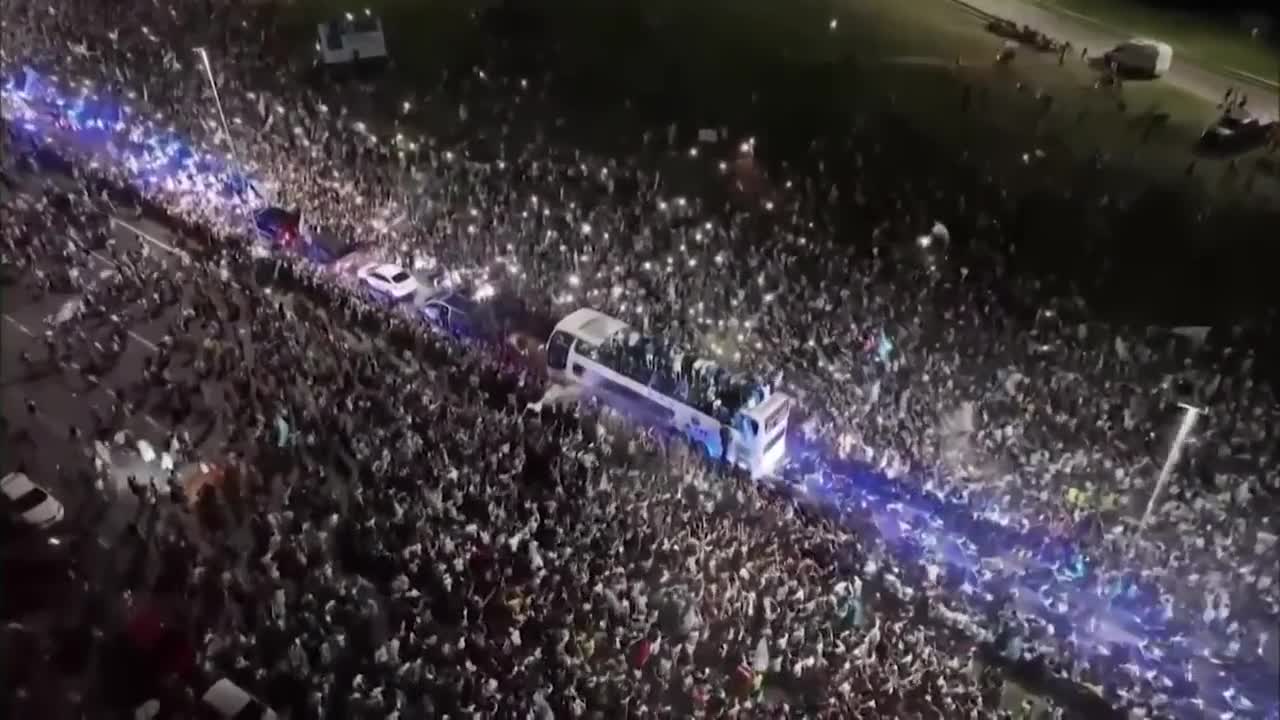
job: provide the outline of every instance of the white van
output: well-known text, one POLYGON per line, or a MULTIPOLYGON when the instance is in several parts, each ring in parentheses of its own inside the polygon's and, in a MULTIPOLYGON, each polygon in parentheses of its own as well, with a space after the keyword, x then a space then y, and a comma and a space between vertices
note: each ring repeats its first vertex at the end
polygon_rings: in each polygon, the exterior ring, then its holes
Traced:
POLYGON ((1171 66, 1173 50, 1169 44, 1155 40, 1136 38, 1120 44, 1105 54, 1103 59, 1109 64, 1114 64, 1120 74, 1151 78, 1158 78, 1168 72, 1171 66))
POLYGON ((214 683, 202 696, 202 701, 207 708, 213 711, 215 717, 225 720, 278 720, 277 713, 226 677, 214 683))

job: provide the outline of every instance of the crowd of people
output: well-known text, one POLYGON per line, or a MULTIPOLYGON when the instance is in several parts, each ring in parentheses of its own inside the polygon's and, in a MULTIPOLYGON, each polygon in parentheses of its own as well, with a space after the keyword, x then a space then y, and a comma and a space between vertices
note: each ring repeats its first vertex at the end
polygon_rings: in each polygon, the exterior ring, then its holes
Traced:
MULTIPOLYGON (((502 77, 478 68, 450 96, 372 103, 365 117, 347 111, 342 89, 312 90, 297 82, 298 58, 278 56, 261 38, 273 32, 268 10, 220 3, 140 6, 130 24, 102 16, 105 8, 66 2, 52 10, 24 2, 6 8, 5 70, 24 66, 71 84, 84 79, 103 97, 127 98, 136 115, 161 118, 208 147, 226 146, 200 67, 183 50, 203 40, 215 56, 237 155, 280 199, 303 210, 309 224, 349 237, 375 238, 376 251, 409 266, 486 267, 503 255, 507 283, 531 305, 551 315, 590 305, 779 384, 799 399, 805 431, 950 512, 1002 529, 1047 552, 1067 539, 1078 549, 1063 555, 1088 562, 1084 586, 1114 601, 1126 595, 1160 598, 1159 604, 1217 655, 1273 663, 1279 609, 1273 508, 1280 479, 1274 462, 1278 415, 1242 327, 1213 335, 1213 353, 1184 348, 1178 335, 1135 336, 1089 322, 1079 301, 1042 303, 1003 272, 1001 225, 1012 209, 995 179, 987 187, 949 187, 944 173, 921 182, 894 172, 888 149, 855 130, 842 148, 864 170, 854 186, 821 177, 770 177, 774 190, 751 201, 758 171, 753 141, 708 162, 707 173, 735 191, 723 208, 696 196, 668 197, 655 166, 664 156, 685 155, 674 130, 645 134, 633 158, 606 159, 546 141, 553 117, 543 82, 502 77), (1148 500, 1172 435, 1178 401, 1195 403, 1206 411, 1179 477, 1142 536, 1128 523, 1148 500), (429 102, 459 106, 448 128, 420 128, 455 145, 403 139, 429 102), (836 241, 836 215, 853 207, 866 241, 836 241), (964 258, 950 252, 950 234, 968 236, 964 258), (369 218, 409 214, 411 222, 374 226, 369 218), (499 146, 498 158, 483 163, 481 147, 499 146)), ((561 418, 540 430, 558 447, 549 500, 499 481, 528 468, 530 431, 502 400, 486 404, 479 390, 433 408, 394 360, 369 368, 307 367, 349 361, 323 326, 263 320, 254 323, 255 338, 303 365, 260 366, 290 388, 300 366, 317 379, 350 374, 381 389, 342 428, 328 428, 380 479, 358 484, 357 506, 387 511, 354 545, 365 551, 395 542, 362 562, 377 569, 383 605, 406 610, 434 570, 405 556, 405 547, 429 548, 432 558, 482 546, 488 562, 525 562, 542 570, 512 569, 557 589, 523 592, 516 616, 537 617, 544 637, 602 621, 577 616, 574 592, 596 595, 583 574, 556 577, 547 568, 576 568, 608 553, 633 521, 655 523, 631 534, 741 538, 733 543, 693 542, 712 555, 770 544, 771 527, 813 539, 786 542, 775 562, 803 564, 805 543, 855 545, 845 527, 807 524, 747 487, 694 479, 640 462, 561 418), (434 431, 454 452, 435 454, 436 443, 409 443, 358 416, 385 412, 404 419, 404 433, 422 433, 432 417, 484 430, 462 436, 434 431), (426 516, 455 523, 462 537, 437 543, 412 536, 426 516), (390 482, 399 466, 420 473, 426 451, 438 481, 390 482), (733 512, 701 512, 703 493, 732 495, 733 512), (600 498, 639 493, 649 499, 652 515, 629 515, 644 497, 601 507, 600 498), (398 455, 418 446, 417 466, 398 455), (586 518, 602 515, 596 536, 586 518)), ((882 694, 887 684, 968 688, 911 708, 978 705, 981 695, 960 679, 958 657, 891 619, 823 639, 821 617, 847 555, 827 549, 818 563, 731 571, 744 581, 707 582, 705 593, 748 624, 709 645, 724 644, 710 668, 754 657, 791 657, 794 678, 821 666, 829 701, 855 713, 860 702, 848 698, 882 694), (766 587, 765 575, 814 576, 811 590, 779 591, 769 623, 747 620, 770 612, 729 587, 766 587), (877 658, 910 658, 911 667, 881 680, 850 680, 894 663, 832 664, 833 649, 867 642, 877 658)), ((629 597, 601 581, 623 611, 604 618, 605 634, 582 639, 640 667, 573 660, 575 644, 545 648, 558 661, 520 697, 538 705, 573 707, 569 688, 589 707, 602 675, 627 684, 622 694, 659 705, 656 690, 673 681, 717 685, 704 675, 680 672, 679 642, 660 622, 610 622, 669 603, 683 623, 688 600, 629 597)), ((221 192, 223 178, 190 173, 144 182, 146 193, 179 220, 209 228, 208 237, 238 237, 245 209, 221 192)), ((400 622, 400 667, 455 666, 463 635, 452 643, 400 622)), ((482 598, 499 584, 461 560, 440 595, 482 598)), ((497 664, 535 646, 519 637, 465 643, 497 664)), ((452 347, 439 361, 462 369, 447 380, 505 375, 480 369, 480 357, 452 347)), ((1170 690, 1133 677, 1131 688, 1108 688, 1130 702, 1156 702, 1170 690)), ((459 708, 507 694, 477 681, 457 684, 459 708)), ((1073 658, 1070 634, 1044 638, 1055 657, 1073 658)), ((1091 678, 1103 670, 1087 658, 1063 672, 1091 678)), ((652 572, 653 557, 606 561, 652 572)), ((117 182, 140 179, 128 170, 98 168, 117 182)), ((320 282, 304 266, 288 266, 308 286, 320 282)), ((304 523, 303 505, 277 522, 304 523)), ((313 515, 310 529, 340 537, 313 515)))
MULTIPOLYGON (((685 717, 695 714, 830 717, 988 717, 998 699, 960 641, 898 601, 853 530, 799 515, 792 504, 656 435, 636 433, 606 411, 525 413, 538 388, 487 354, 426 335, 398 318, 388 320, 357 297, 273 260, 268 285, 232 280, 213 262, 193 262, 178 278, 154 254, 117 252, 120 272, 78 284, 102 314, 125 318, 139 306, 169 313, 173 324, 137 380, 111 388, 119 408, 84 432, 86 441, 115 442, 129 414, 156 413, 174 422, 171 481, 199 456, 191 427, 225 426, 225 477, 193 503, 181 489, 134 487, 146 551, 163 558, 154 582, 138 586, 178 599, 175 626, 198 628, 196 681, 163 694, 166 717, 187 717, 200 686, 225 675, 295 717, 454 717, 476 712, 505 715, 685 717), (335 469, 349 466, 355 477, 335 482, 335 469)), ((66 245, 52 230, 103 211, 87 189, 76 201, 32 202, 17 194, 13 210, 30 216, 7 240, 7 250, 26 259, 23 283, 45 293, 33 270, 65 262, 66 245)), ((66 369, 74 352, 54 351, 81 334, 81 317, 54 327, 49 355, 29 362, 66 369)), ((257 278, 247 253, 228 252, 236 277, 257 278)), ((104 503, 125 489, 98 488, 104 503)))

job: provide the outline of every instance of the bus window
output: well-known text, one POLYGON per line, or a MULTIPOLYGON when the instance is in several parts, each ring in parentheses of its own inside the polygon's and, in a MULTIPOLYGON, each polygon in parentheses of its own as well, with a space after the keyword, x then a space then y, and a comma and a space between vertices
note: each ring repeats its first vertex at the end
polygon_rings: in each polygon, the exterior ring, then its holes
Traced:
POLYGON ((670 425, 676 413, 668 407, 652 400, 644 395, 613 381, 601 378, 598 387, 625 403, 628 411, 639 413, 645 422, 658 422, 670 425))
POLYGON ((581 378, 584 373, 584 369, 582 365, 578 363, 574 363, 572 366, 572 372, 575 377, 581 378))
POLYGON ((336 21, 328 24, 326 36, 327 45, 329 50, 334 52, 342 50, 344 45, 343 30, 340 24, 336 21))
POLYGON ((785 402, 781 407, 766 419, 766 432, 771 432, 786 420, 789 407, 785 402))
POLYGON ((573 338, 562 332, 554 332, 549 340, 547 350, 547 366, 554 370, 565 370, 568 358, 573 345, 573 338))

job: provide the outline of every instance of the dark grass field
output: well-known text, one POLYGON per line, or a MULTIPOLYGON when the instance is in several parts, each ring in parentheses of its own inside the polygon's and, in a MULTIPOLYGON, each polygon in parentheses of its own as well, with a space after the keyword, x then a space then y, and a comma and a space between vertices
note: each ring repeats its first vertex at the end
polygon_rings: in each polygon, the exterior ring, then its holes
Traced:
MULTIPOLYGON (((634 149, 645 129, 661 133, 673 121, 689 139, 699 127, 727 127, 734 136, 758 136, 768 165, 815 163, 810 141, 841 136, 855 125, 873 133, 901 156, 902 171, 926 185, 932 175, 1002 176, 1016 210, 1006 232, 1016 238, 1025 270, 1078 278, 1086 288, 1105 265, 1117 279, 1094 293, 1120 317, 1133 321, 1197 322, 1249 313, 1280 298, 1270 279, 1279 256, 1276 178, 1255 171, 1256 156, 1239 159, 1234 170, 1222 159, 1198 159, 1190 176, 1191 141, 1214 116, 1213 108, 1160 84, 1129 83, 1122 98, 1093 87, 1094 73, 1073 57, 1060 68, 1056 57, 1023 53, 1008 67, 993 66, 1000 41, 983 30, 981 21, 945 0, 889 0, 704 3, 657 0, 602 3, 583 0, 507 3, 499 14, 462 0, 373 0, 368 6, 384 18, 397 82, 438 89, 446 72, 454 82, 478 65, 512 76, 549 77, 556 111, 575 118, 562 141, 602 149, 634 149), (1171 116, 1157 131, 1145 132, 1157 113, 1171 116)), ((299 27, 345 6, 330 0, 295 5, 299 27)))

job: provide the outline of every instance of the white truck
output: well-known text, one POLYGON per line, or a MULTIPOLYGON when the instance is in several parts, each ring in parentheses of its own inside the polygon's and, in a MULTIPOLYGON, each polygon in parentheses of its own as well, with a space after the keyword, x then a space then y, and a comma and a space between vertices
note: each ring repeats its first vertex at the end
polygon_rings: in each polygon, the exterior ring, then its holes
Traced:
POLYGON ((1171 66, 1173 51, 1169 44, 1155 40, 1140 38, 1135 38, 1120 44, 1103 55, 1104 61, 1122 75, 1147 78, 1158 78, 1168 72, 1171 66))

